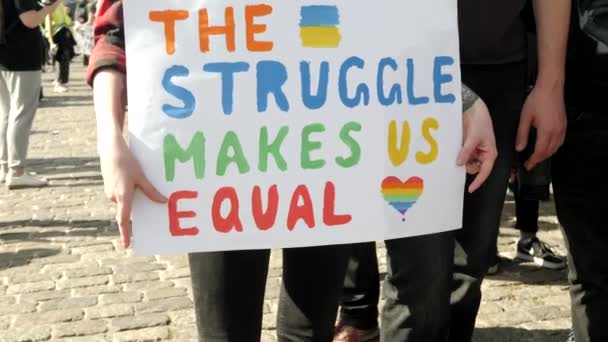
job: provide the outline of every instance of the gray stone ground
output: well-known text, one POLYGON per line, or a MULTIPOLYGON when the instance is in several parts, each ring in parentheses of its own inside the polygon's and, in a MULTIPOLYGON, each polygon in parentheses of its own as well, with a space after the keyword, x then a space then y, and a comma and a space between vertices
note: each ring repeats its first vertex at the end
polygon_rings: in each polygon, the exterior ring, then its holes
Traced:
MULTIPOLYGON (((104 196, 95 147, 95 124, 90 90, 83 82, 83 69, 76 66, 70 92, 60 95, 52 94, 50 89, 51 73, 44 74, 44 83, 48 97, 43 103, 35 121, 30 150, 31 170, 50 179, 50 187, 15 191, 0 190, 0 341, 194 341, 195 332, 190 281, 186 257, 134 257, 120 247, 117 229, 112 222, 113 212, 104 196)), ((508 262, 501 274, 489 278, 484 284, 484 297, 478 321, 475 341, 516 342, 530 341, 539 342, 563 341, 570 325, 569 304, 565 272, 545 271, 531 265, 508 262)), ((280 254, 273 253, 264 312, 264 341, 275 341, 274 333, 281 264, 280 254)), ((563 252, 564 248, 552 205, 544 204, 542 208, 542 238, 563 252)), ((518 233, 512 229, 513 203, 508 200, 498 246, 503 255, 513 254, 518 233)), ((380 245, 379 252, 383 271, 385 250, 380 245)))

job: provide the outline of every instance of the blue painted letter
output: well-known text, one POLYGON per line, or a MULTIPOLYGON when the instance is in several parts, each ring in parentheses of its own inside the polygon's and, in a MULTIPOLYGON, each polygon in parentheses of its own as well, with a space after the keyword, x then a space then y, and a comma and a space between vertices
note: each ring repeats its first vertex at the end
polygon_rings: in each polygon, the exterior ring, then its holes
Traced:
POLYGON ((232 63, 227 62, 223 63, 208 63, 204 65, 203 70, 207 72, 212 72, 221 73, 222 81, 222 105, 224 114, 231 114, 233 110, 233 100, 234 78, 234 73, 239 72, 245 72, 249 70, 249 64, 245 62, 236 62, 232 63))
POLYGON ((369 103, 369 89, 366 84, 362 83, 357 86, 355 95, 353 98, 349 98, 348 93, 347 74, 348 70, 352 67, 356 67, 363 70, 365 63, 361 58, 357 57, 350 57, 344 61, 340 69, 339 80, 339 91, 340 97, 344 105, 350 108, 352 108, 360 104, 361 100, 361 97, 363 97, 363 102, 366 107, 369 103))
POLYGON ((289 111, 289 103, 281 87, 286 83, 288 77, 286 68, 282 63, 275 61, 261 61, 257 63, 257 102, 258 112, 266 112, 268 105, 268 96, 272 93, 279 108, 285 112, 289 111))
POLYGON ((189 75, 189 71, 185 66, 179 65, 174 65, 166 70, 162 81, 162 85, 166 92, 172 95, 183 102, 183 107, 178 107, 167 104, 163 104, 162 109, 164 113, 170 117, 178 119, 183 119, 191 116, 195 110, 196 100, 193 94, 185 88, 175 85, 172 81, 173 77, 186 77, 189 75))
POLYGON ((300 67, 302 87, 302 96, 304 105, 310 109, 317 109, 321 107, 325 104, 327 97, 329 70, 329 62, 321 62, 320 68, 317 95, 312 94, 311 84, 310 63, 304 61, 300 63, 300 67))
POLYGON ((377 90, 379 102, 386 107, 395 103, 395 100, 398 104, 402 104, 402 93, 400 85, 395 82, 390 89, 389 94, 387 97, 384 91, 384 70, 388 65, 393 71, 397 70, 397 64, 394 59, 386 57, 380 60, 378 68, 377 79, 377 90))
POLYGON ((456 99, 455 95, 450 93, 446 95, 442 94, 442 85, 453 81, 453 76, 450 74, 446 74, 442 73, 442 67, 452 65, 454 64, 454 59, 449 56, 440 56, 435 58, 433 78, 434 82, 434 95, 436 103, 454 103, 456 99))
POLYGON ((416 97, 414 93, 415 81, 415 75, 414 71, 415 71, 414 63, 412 58, 407 58, 407 90, 408 100, 409 104, 414 105, 428 104, 430 100, 427 96, 416 97))

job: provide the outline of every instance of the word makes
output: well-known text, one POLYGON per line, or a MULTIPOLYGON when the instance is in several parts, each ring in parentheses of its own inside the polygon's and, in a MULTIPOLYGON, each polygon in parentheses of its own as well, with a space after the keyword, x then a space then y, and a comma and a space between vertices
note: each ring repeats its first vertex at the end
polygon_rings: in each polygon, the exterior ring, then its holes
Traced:
MULTIPOLYGON (((235 189, 231 187, 223 187, 218 189, 213 197, 211 209, 211 215, 214 229, 219 233, 242 232, 243 226, 241 218, 239 197, 235 189), (227 215, 222 215, 221 210, 225 202, 229 205, 230 209, 227 215)), ((279 193, 277 185, 272 185, 267 192, 266 201, 267 205, 264 209, 262 202, 262 189, 258 186, 254 186, 251 192, 251 213, 257 229, 261 231, 267 231, 274 227, 276 222, 279 204, 279 193)), ((286 226, 289 231, 293 231, 297 224, 302 221, 310 228, 314 228, 316 224, 313 201, 306 185, 299 185, 294 190, 291 197, 286 222, 286 226)), ((200 195, 195 191, 177 191, 170 196, 168 205, 169 215, 169 229, 172 236, 194 236, 199 234, 199 228, 195 226, 187 228, 180 227, 180 220, 187 218, 192 219, 198 215, 193 211, 179 211, 177 207, 180 200, 195 200, 200 195)), ((325 226, 329 227, 348 224, 352 219, 350 214, 335 214, 336 189, 332 182, 326 182, 323 197, 322 219, 325 226)))

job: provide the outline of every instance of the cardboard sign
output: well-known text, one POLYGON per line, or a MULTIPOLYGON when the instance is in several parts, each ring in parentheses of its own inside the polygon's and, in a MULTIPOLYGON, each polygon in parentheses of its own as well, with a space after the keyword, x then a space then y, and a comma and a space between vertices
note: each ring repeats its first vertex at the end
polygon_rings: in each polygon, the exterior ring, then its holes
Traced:
POLYGON ((456 229, 461 226, 465 171, 455 164, 461 144, 461 120, 460 79, 456 0, 398 1, 302 1, 149 0, 124 2, 128 79, 130 145, 149 179, 170 201, 166 205, 155 204, 138 192, 133 210, 134 249, 137 254, 147 254, 328 245, 399 238, 456 229))

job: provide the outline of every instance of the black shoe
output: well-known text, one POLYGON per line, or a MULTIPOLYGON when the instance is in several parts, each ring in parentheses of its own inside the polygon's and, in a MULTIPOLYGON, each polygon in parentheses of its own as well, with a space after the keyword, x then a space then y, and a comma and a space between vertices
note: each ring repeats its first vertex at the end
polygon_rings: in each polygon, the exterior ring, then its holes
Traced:
POLYGON ((500 256, 497 255, 494 261, 487 271, 487 275, 491 275, 489 276, 495 275, 499 273, 502 260, 500 257, 500 256))
POLYGON ((531 261, 545 268, 556 270, 563 269, 566 265, 566 261, 564 257, 556 255, 548 246, 536 237, 519 241, 517 248, 517 258, 526 261, 531 261))
POLYGON ((575 342, 575 339, 574 330, 571 329, 569 332, 568 338, 567 338, 566 342, 575 342))

